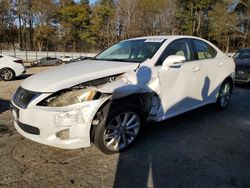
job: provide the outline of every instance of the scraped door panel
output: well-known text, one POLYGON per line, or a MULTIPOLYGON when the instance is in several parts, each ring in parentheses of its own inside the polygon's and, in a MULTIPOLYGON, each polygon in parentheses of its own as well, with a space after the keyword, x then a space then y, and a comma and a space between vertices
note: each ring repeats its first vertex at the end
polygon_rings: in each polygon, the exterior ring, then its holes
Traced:
POLYGON ((160 69, 159 73, 161 89, 161 97, 163 109, 165 114, 179 113, 195 107, 201 104, 206 100, 207 96, 207 91, 209 88, 209 81, 206 75, 206 71, 201 63, 193 61, 194 62, 187 62, 183 64, 180 68, 169 68, 168 70, 160 69))

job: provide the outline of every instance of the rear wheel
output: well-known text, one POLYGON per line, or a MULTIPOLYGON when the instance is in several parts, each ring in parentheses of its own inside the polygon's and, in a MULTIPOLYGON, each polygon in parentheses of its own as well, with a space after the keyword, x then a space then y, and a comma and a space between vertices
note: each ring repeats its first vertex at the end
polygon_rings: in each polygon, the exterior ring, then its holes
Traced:
POLYGON ((57 61, 56 64, 56 66, 58 66, 63 64, 63 61, 57 61))
POLYGON ((216 104, 216 105, 219 110, 223 110, 226 109, 229 104, 231 98, 232 90, 232 84, 229 80, 225 80, 222 84, 220 89, 216 104))
POLYGON ((41 67, 42 65, 41 61, 40 63, 39 61, 37 64, 38 67, 41 67))
POLYGON ((94 143, 103 153, 110 154, 117 153, 126 149, 134 142, 139 132, 142 125, 142 117, 138 108, 138 107, 132 104, 122 104, 113 106, 111 104, 109 108, 104 108, 104 114, 103 112, 104 117, 99 124, 94 127, 94 143))
POLYGON ((0 76, 1 80, 7 81, 12 80, 15 76, 15 74, 13 70, 8 68, 5 68, 0 71, 0 76))

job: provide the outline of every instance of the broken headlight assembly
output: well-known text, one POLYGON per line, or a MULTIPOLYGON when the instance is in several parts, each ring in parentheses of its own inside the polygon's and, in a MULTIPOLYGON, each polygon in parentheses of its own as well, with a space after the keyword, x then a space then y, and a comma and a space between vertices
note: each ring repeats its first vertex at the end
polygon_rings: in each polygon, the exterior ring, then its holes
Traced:
POLYGON ((98 99, 100 97, 101 93, 97 91, 93 88, 83 88, 85 89, 66 90, 58 92, 46 98, 37 105, 43 106, 56 107, 60 107, 67 106, 75 104, 84 102, 98 99))

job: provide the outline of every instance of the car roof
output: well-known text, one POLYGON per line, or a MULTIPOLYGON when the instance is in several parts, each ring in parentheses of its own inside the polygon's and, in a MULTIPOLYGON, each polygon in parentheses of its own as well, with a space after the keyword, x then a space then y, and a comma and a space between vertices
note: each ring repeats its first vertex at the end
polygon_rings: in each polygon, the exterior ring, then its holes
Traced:
POLYGON ((15 57, 8 55, 0 54, 2 57, 10 57, 15 58, 15 57))
POLYGON ((134 40, 143 39, 173 39, 171 40, 182 38, 188 38, 201 39, 201 38, 193 36, 183 35, 159 35, 157 36, 152 36, 138 37, 125 40, 124 41, 134 40))
POLYGON ((250 49, 250 48, 243 48, 239 49, 239 51, 249 51, 250 49))
POLYGON ((17 57, 15 57, 11 55, 0 54, 2 57, 14 59, 21 59, 17 57))

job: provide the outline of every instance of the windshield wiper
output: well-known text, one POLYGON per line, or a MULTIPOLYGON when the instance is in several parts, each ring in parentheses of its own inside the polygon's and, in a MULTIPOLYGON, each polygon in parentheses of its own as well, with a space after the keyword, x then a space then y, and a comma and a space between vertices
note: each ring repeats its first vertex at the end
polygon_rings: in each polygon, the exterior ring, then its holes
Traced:
POLYGON ((102 60, 111 61, 124 62, 132 62, 139 63, 141 62, 133 60, 127 59, 118 59, 114 58, 112 59, 104 59, 102 60))
POLYGON ((89 60, 94 60, 107 61, 111 61, 124 62, 128 62, 141 63, 141 61, 132 60, 128 59, 119 59, 115 58, 107 59, 103 59, 99 58, 101 59, 94 57, 89 60))
POLYGON ((88 60, 99 60, 95 58, 97 57, 93 57, 88 60))

